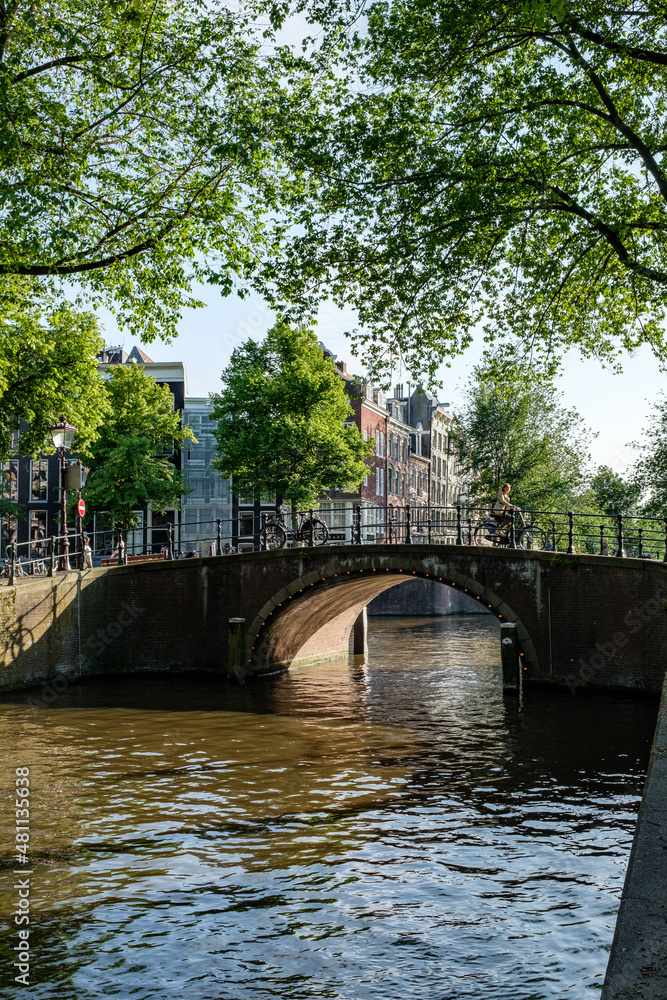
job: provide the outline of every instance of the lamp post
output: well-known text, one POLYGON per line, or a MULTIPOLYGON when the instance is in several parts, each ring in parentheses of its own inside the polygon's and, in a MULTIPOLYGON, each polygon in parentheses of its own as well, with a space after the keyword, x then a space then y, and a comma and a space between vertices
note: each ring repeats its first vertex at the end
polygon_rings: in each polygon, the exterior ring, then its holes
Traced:
POLYGON ((60 533, 62 537, 60 541, 60 570, 70 570, 69 559, 69 541, 67 535, 66 488, 65 478, 66 472, 66 452, 70 450, 78 428, 68 424, 63 414, 59 423, 50 428, 51 434, 55 448, 60 451, 61 477, 61 486, 60 533))

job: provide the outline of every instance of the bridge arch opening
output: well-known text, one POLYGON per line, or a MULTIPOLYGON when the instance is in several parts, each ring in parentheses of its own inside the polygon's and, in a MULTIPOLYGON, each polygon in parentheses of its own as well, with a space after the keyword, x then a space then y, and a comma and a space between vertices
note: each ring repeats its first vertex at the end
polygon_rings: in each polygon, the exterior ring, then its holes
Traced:
POLYGON ((246 672, 250 674, 276 672, 296 665, 339 658, 348 654, 351 632, 369 603, 380 594, 403 583, 420 578, 443 584, 479 603, 500 620, 517 624, 523 664, 527 672, 536 661, 535 647, 523 623, 502 595, 495 593, 477 581, 446 565, 438 565, 431 559, 428 566, 398 558, 394 560, 385 558, 378 562, 371 558, 332 564, 319 574, 311 573, 292 581, 266 603, 248 629, 246 651, 246 672))

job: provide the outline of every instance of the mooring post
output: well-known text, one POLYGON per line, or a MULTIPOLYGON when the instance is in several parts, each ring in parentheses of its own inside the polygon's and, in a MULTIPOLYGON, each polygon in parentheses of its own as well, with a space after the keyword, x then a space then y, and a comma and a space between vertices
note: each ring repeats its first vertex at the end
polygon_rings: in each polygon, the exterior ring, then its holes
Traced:
POLYGON ((15 586, 16 566, 16 546, 14 542, 12 542, 7 547, 10 557, 8 586, 15 586))
POLYGON ((227 672, 229 677, 235 679, 239 684, 243 684, 246 676, 245 649, 245 618, 229 618, 228 623, 228 641, 227 672))
POLYGON ((217 525, 216 542, 216 555, 219 556, 222 554, 221 539, 221 519, 219 518, 215 520, 217 525))
POLYGON ((411 544, 411 508, 409 504, 405 506, 406 526, 406 533, 405 544, 411 544))
POLYGON ((520 697, 522 693, 522 677, 520 647, 517 624, 510 622, 502 622, 501 627, 501 657, 503 677, 503 690, 514 692, 520 697))
POLYGON ((567 554, 575 554, 574 539, 574 516, 573 512, 568 512, 568 545, 567 554))
POLYGON ((463 544, 461 526, 461 504, 456 504, 457 531, 456 544, 461 545, 463 544))
POLYGON ((643 529, 644 528, 640 527, 637 529, 638 533, 638 554, 639 558, 643 558, 643 529))
POLYGON ((360 613, 356 619, 353 626, 353 655, 366 655, 368 650, 367 641, 367 633, 368 629, 367 616, 367 610, 365 607, 360 613))

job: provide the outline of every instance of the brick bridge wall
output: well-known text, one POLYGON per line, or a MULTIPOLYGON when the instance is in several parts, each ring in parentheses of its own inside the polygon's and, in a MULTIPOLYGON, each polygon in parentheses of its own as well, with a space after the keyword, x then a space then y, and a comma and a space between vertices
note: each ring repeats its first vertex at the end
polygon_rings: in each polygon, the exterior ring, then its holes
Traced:
POLYGON ((75 572, 0 587, 0 690, 17 689, 55 678, 61 685, 77 675, 100 672, 205 670, 226 674, 231 667, 238 677, 275 671, 296 663, 346 655, 350 630, 361 610, 380 592, 415 577, 440 581, 481 602, 501 619, 518 622, 526 682, 627 687, 650 691, 660 690, 665 672, 667 645, 667 567, 653 561, 449 546, 376 546, 299 549, 75 572), (230 664, 227 650, 230 618, 245 619, 239 644, 230 664))

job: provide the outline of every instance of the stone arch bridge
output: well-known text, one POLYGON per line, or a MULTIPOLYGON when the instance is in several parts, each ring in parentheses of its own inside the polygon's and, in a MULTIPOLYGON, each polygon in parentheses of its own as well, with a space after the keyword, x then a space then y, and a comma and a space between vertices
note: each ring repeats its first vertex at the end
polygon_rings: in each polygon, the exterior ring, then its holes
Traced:
POLYGON ((667 566, 656 561, 463 546, 422 545, 348 545, 252 553, 57 574, 55 578, 22 580, 14 587, 0 587, 0 625, 3 655, 0 687, 5 690, 43 682, 56 675, 132 671, 209 671, 235 675, 237 679, 284 670, 291 665, 346 656, 356 627, 356 649, 362 650, 364 608, 378 593, 419 576, 465 592, 499 618, 517 624, 525 682, 660 690, 665 673, 667 646, 667 566))

